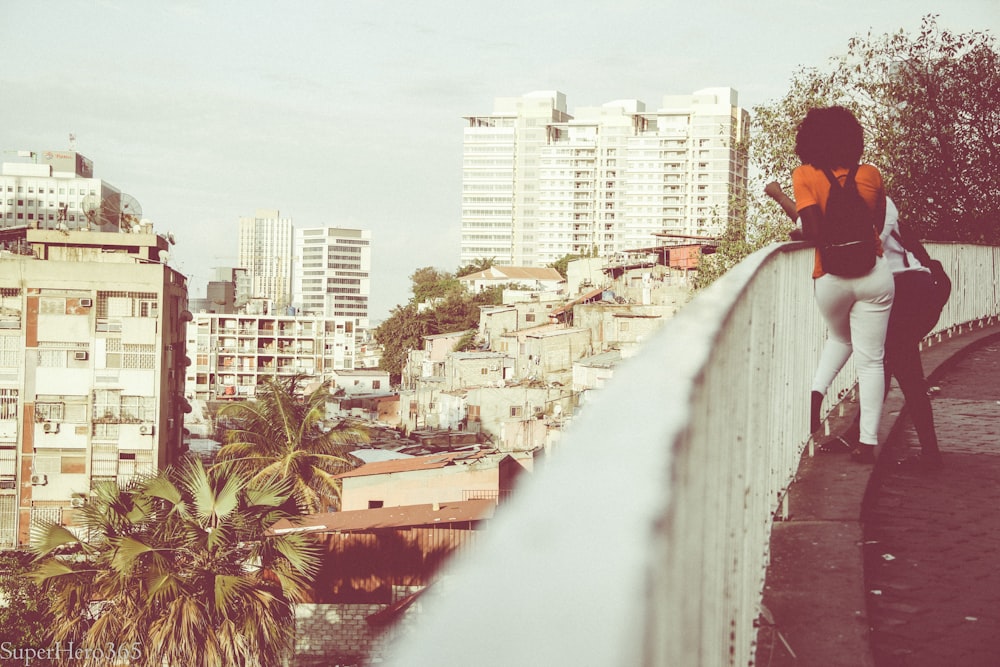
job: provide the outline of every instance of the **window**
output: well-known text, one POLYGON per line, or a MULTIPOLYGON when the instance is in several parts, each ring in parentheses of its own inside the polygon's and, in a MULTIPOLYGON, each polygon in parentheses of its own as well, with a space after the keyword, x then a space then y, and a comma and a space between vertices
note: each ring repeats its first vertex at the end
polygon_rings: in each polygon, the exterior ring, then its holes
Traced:
POLYGON ((36 421, 62 421, 65 413, 65 405, 61 402, 39 402, 35 404, 36 421))
POLYGON ((368 500, 368 509, 373 509, 382 508, 384 505, 384 501, 380 500, 368 500))
POLYGON ((522 406, 510 406, 510 417, 520 417, 522 414, 522 406))
POLYGON ((6 420, 17 419, 18 405, 18 389, 4 388, 0 390, 0 420, 6 420))

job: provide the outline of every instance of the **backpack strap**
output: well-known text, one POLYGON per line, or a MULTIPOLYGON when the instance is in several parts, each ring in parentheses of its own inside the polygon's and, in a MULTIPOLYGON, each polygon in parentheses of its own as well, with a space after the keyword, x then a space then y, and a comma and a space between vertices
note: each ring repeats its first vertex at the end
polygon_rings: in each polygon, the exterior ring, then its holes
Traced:
POLYGON ((823 168, 822 170, 831 184, 831 187, 836 186, 839 188, 846 188, 855 183, 857 171, 858 171, 859 165, 855 165, 849 169, 843 185, 841 185, 838 177, 834 175, 830 168, 823 168))

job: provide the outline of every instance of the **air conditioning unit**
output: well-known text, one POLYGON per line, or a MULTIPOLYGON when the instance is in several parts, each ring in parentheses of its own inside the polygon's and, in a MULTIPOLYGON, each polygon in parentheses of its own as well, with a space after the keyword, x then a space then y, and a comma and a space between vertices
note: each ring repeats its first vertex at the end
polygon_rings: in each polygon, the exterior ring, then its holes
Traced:
POLYGON ((79 303, 81 307, 92 307, 93 303, 92 299, 90 298, 84 298, 80 299, 79 303))
POLYGON ((81 497, 75 497, 70 499, 70 506, 76 509, 83 508, 86 503, 86 499, 81 497))
POLYGON ((43 474, 33 474, 30 478, 30 484, 38 486, 47 484, 47 475, 43 474))
POLYGON ((139 427, 139 435, 153 435, 155 430, 153 424, 141 424, 139 427))
POLYGON ((86 360, 90 357, 87 351, 74 351, 74 360, 81 361, 86 360))
POLYGON ((45 433, 54 434, 59 432, 59 422, 54 422, 48 421, 43 424, 43 432, 45 433))

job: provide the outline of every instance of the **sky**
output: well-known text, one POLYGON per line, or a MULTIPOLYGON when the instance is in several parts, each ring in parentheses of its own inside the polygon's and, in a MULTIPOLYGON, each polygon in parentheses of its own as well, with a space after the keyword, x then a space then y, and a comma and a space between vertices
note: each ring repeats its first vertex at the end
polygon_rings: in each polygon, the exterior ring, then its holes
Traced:
POLYGON ((191 297, 203 296, 211 267, 236 265, 238 218, 274 208, 299 227, 334 226, 372 230, 372 318, 375 323, 411 297, 409 275, 425 265, 452 272, 459 266, 463 116, 491 114, 494 100, 545 89, 564 92, 569 111, 620 99, 638 99, 654 110, 664 95, 689 94, 706 87, 731 86, 739 92, 739 104, 748 109, 783 97, 793 73, 803 66, 822 68, 857 35, 918 31, 922 16, 937 13, 939 26, 956 31, 987 30, 1000 37, 1000 4, 995 0, 840 0, 791 0, 595 1, 507 0, 489 3, 435 0, 300 1, 296 2, 228 1, 0 0, 0 149, 6 162, 19 150, 67 150, 73 133, 76 149, 94 162, 95 175, 136 198, 157 231, 175 235, 169 264, 188 276, 191 297))

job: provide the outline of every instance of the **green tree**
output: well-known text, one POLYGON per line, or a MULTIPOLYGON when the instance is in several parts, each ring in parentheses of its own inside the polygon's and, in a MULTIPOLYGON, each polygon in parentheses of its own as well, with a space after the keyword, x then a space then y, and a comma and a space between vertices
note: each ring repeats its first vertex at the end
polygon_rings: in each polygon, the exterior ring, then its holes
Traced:
POLYGON ((803 68, 794 75, 789 92, 780 101, 754 108, 755 135, 751 154, 755 166, 764 174, 763 181, 776 180, 788 189, 790 171, 798 163, 793 151, 795 128, 810 106, 841 104, 855 112, 866 132, 866 160, 881 168, 888 192, 912 228, 924 238, 941 241, 1000 243, 1000 173, 995 166, 1000 158, 1000 55, 991 34, 975 31, 959 34, 940 27, 936 16, 927 15, 916 36, 900 31, 890 34, 857 36, 849 41, 846 54, 831 60, 828 70, 803 68))
POLYGON ((427 315, 418 311, 416 303, 412 302, 405 306, 396 306, 388 318, 378 325, 372 334, 382 348, 380 368, 390 373, 390 382, 397 385, 400 381, 402 370, 410 350, 421 349, 423 345, 423 336, 431 334, 427 315))
MULTIPOLYGON (((155 476, 134 481, 123 488, 111 482, 96 486, 95 495, 79 515, 80 538, 61 525, 46 524, 32 534, 32 546, 39 557, 33 577, 52 598, 50 622, 54 640, 94 651, 115 647, 130 664, 157 667, 164 664, 213 666, 278 664, 291 646, 294 630, 293 602, 304 600, 319 563, 318 549, 302 534, 266 535, 269 528, 289 514, 282 509, 291 489, 277 480, 251 485, 248 479, 230 470, 207 469, 197 459, 189 459, 155 476)), ((73 661, 81 665, 111 664, 105 659, 73 661)))
POLYGON ((365 428, 343 419, 331 428, 325 426, 326 401, 329 396, 329 383, 325 382, 307 394, 301 395, 299 389, 305 379, 298 377, 269 379, 259 391, 256 400, 232 403, 221 410, 219 415, 231 425, 225 435, 225 442, 216 455, 217 467, 236 470, 247 476, 252 484, 274 479, 288 484, 295 503, 309 514, 339 508, 341 484, 336 475, 358 466, 361 462, 348 453, 360 442, 366 442, 370 436, 365 428))
POLYGON ((416 270, 410 277, 412 284, 412 300, 416 303, 420 303, 445 298, 462 290, 462 286, 453 274, 430 267, 424 267, 416 270))
POLYGON ((490 258, 479 258, 466 265, 460 267, 456 270, 455 275, 456 277, 460 277, 464 276, 491 268, 496 264, 496 257, 490 258))
MULTIPOLYGON (((374 331, 374 337, 382 348, 380 368, 389 372, 391 383, 398 384, 410 350, 423 349, 423 336, 478 329, 480 307, 502 303, 503 287, 492 287, 473 294, 467 292, 451 274, 426 267, 416 271, 411 278, 413 282, 413 296, 409 304, 396 307, 390 314, 374 331), (429 306, 421 310, 418 306, 431 294, 437 297, 429 306)), ((465 340, 464 345, 471 346, 471 342, 465 340)))
POLYGON ((752 175, 746 192, 737 195, 737 222, 729 225, 719 244, 719 251, 705 260, 699 270, 698 286, 705 286, 751 252, 775 240, 783 240, 790 225, 777 204, 762 195, 764 184, 775 179, 791 196, 791 171, 800 163, 794 151, 796 127, 811 107, 839 104, 853 110, 865 130, 865 160, 881 168, 888 192, 915 233, 929 240, 1000 243, 1000 170, 994 168, 1000 158, 1000 61, 993 36, 979 31, 957 34, 938 26, 936 15, 925 16, 916 36, 901 30, 891 34, 857 36, 849 40, 846 53, 831 60, 826 68, 804 67, 793 73, 788 91, 781 99, 755 107, 748 151, 752 175))
POLYGON ((27 575, 32 570, 33 553, 26 551, 0 552, 0 643, 7 643, 14 648, 36 648, 51 645, 50 632, 48 625, 49 599, 27 575))

